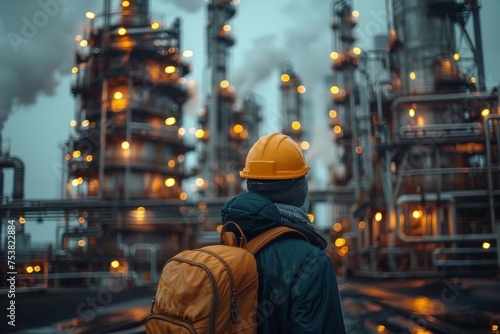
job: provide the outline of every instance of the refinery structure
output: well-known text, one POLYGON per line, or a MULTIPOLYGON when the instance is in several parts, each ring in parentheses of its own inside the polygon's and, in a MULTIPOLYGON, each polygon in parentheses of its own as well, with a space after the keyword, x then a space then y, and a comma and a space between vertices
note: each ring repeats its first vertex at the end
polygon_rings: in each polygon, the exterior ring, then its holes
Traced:
MULTIPOLYGON (((179 19, 169 24, 152 19, 148 0, 113 1, 103 0, 103 13, 87 13, 89 23, 75 56, 75 79, 70 91, 75 99, 74 133, 64 144, 64 199, 33 202, 24 198, 24 163, 4 149, 0 153, 1 169, 15 169, 12 196, 0 177, 2 240, 7 236, 7 221, 16 220, 19 277, 35 277, 38 284, 51 288, 98 284, 100 278, 119 274, 140 284, 156 283, 163 263, 178 251, 217 241, 220 207, 227 198, 244 191, 238 171, 242 169, 246 152, 257 139, 264 106, 252 92, 240 95, 228 79, 229 51, 235 41, 229 21, 237 14, 233 0, 207 0, 207 46, 209 82, 194 143, 185 139, 183 107, 190 96, 186 78, 192 69, 181 48, 183 28, 179 19), (53 247, 42 251, 30 248, 31 236, 23 231, 26 222, 57 221, 57 241, 53 247), (190 197, 182 182, 191 178, 196 179, 197 195, 190 197), (198 152, 198 167, 191 169, 185 165, 188 152, 198 152)), ((331 207, 328 227, 324 232, 331 242, 327 250, 343 275, 386 276, 440 275, 449 271, 498 272, 500 229, 500 116, 498 91, 485 87, 478 0, 387 1, 387 34, 376 38, 373 51, 356 48, 357 12, 350 0, 331 1, 332 63, 329 88, 332 100, 325 102, 325 119, 331 123, 331 139, 341 152, 342 172, 331 170, 328 189, 310 193, 311 208, 320 201, 331 207), (459 51, 458 40, 466 41, 467 55, 459 51)), ((291 136, 306 151, 304 137, 315 129, 305 127, 302 112, 304 87, 292 63, 284 63, 281 69, 281 132, 291 136)))

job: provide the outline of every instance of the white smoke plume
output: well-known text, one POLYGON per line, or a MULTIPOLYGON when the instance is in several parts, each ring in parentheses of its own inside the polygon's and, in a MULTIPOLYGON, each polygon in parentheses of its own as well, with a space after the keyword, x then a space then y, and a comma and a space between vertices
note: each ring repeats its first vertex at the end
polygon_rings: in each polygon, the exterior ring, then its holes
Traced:
POLYGON ((74 63, 75 42, 74 37, 77 33, 81 33, 81 23, 84 19, 85 8, 90 11, 91 3, 74 0, 46 0, 30 1, 2 0, 0 6, 0 59, 0 131, 15 105, 30 105, 35 103, 40 95, 44 94, 49 96, 54 94, 62 76, 69 74, 74 63))

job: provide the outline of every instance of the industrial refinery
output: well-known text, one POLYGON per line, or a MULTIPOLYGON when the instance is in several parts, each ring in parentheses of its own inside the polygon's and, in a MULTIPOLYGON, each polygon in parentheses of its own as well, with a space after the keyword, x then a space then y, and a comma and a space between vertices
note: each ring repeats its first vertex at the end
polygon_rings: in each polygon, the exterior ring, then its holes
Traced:
MULTIPOLYGON (((246 190, 240 175, 247 151, 260 136, 266 110, 261 98, 251 92, 240 92, 230 80, 230 53, 238 38, 231 29, 231 21, 238 13, 238 0, 206 0, 206 44, 208 85, 191 137, 184 125, 185 105, 192 95, 187 79, 193 69, 182 43, 182 36, 190 30, 179 18, 166 22, 152 18, 149 0, 102 0, 102 12, 89 13, 74 54, 73 81, 68 90, 75 102, 71 136, 62 144, 62 199, 35 200, 24 197, 25 163, 3 143, 0 147, 0 204, 2 251, 2 285, 6 284, 7 272, 17 272, 17 287, 26 291, 61 291, 99 288, 109 277, 118 277, 133 286, 155 286, 165 262, 179 251, 219 242, 220 208, 227 199, 246 190), (25 223, 57 223, 57 242, 43 250, 31 246, 36 236, 25 232, 25 223), (15 267, 8 267, 7 256, 10 225, 15 226, 16 256, 15 267), (13 169, 13 187, 4 182, 4 169, 13 169), (188 165, 186 155, 194 153, 198 159, 192 168, 188 165), (194 180, 195 189, 187 189, 185 180, 194 180)), ((332 0, 330 22, 325 22, 326 30, 318 33, 331 35, 330 66, 321 78, 328 98, 320 103, 324 122, 329 124, 329 140, 336 147, 338 166, 329 166, 327 187, 310 191, 310 218, 314 222, 315 207, 327 207, 326 228, 320 229, 330 243, 326 251, 336 266, 338 277, 375 278, 444 277, 450 275, 498 275, 500 266, 500 116, 498 87, 486 87, 480 0, 386 0, 387 30, 374 38, 372 50, 357 47, 358 3, 348 0, 332 0)), ((280 131, 294 139, 305 152, 309 149, 315 128, 303 111, 305 87, 296 63, 284 62, 279 70, 280 131)))

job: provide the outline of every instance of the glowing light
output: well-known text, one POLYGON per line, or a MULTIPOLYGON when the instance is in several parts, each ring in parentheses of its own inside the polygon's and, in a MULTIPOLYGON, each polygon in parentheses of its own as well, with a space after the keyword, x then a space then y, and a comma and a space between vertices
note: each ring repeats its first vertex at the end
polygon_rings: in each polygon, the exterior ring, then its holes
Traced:
POLYGON ((333 227, 333 229, 335 232, 339 232, 342 231, 343 227, 341 223, 335 223, 333 227))
POLYGON ((337 117, 337 113, 336 111, 332 109, 332 110, 329 111, 329 117, 331 118, 335 118, 337 117))
POLYGON ((175 179, 173 178, 169 178, 165 180, 165 186, 170 187, 174 186, 176 183, 175 179))
POLYGON ((82 36, 80 35, 76 35, 75 37, 75 41, 81 41, 82 40, 82 36))
POLYGON ((412 72, 409 73, 409 77, 411 80, 415 80, 416 78, 416 73, 412 71, 412 72))
POLYGON ((130 148, 130 143, 127 141, 123 141, 121 145, 122 149, 127 150, 130 148))
POLYGON ((188 58, 192 57, 194 53, 193 52, 192 50, 186 50, 184 51, 183 52, 183 56, 187 58, 188 58))
POLYGON ((224 25, 222 29, 226 32, 229 32, 231 30, 231 26, 227 24, 225 25, 224 25))
POLYGON ((453 57, 455 61, 458 61, 460 58, 460 54, 459 53, 455 53, 453 57))
POLYGON ((492 330, 492 332, 496 332, 499 328, 499 326, 495 324, 493 324, 491 328, 492 330))
POLYGON ((92 155, 87 155, 86 157, 86 161, 89 162, 91 162, 93 159, 92 155))
POLYGON ((221 88, 227 88, 229 86, 229 82, 226 80, 222 80, 219 85, 220 85, 221 88))
POLYGON ((205 131, 201 129, 199 129, 195 131, 195 137, 198 138, 203 138, 205 135, 205 131))
POLYGON ((412 108, 410 108, 408 112, 408 113, 410 117, 414 117, 415 115, 415 110, 412 108))
POLYGON ((240 124, 236 124, 235 126, 234 124, 233 130, 234 132, 239 134, 240 133, 244 130, 243 126, 240 124))
POLYGON ((79 150, 75 150, 72 154, 73 157, 76 158, 80 157, 81 156, 81 152, 79 150))
POLYGON ((71 182, 72 186, 76 187, 77 185, 78 187, 78 180, 77 179, 73 179, 71 182))
POLYGON ((335 240, 335 244, 337 247, 341 247, 345 245, 346 241, 344 238, 338 238, 335 240))
POLYGON ((36 272, 40 272, 41 271, 41 267, 38 265, 37 264, 34 268, 35 273, 36 272))
POLYGON ((151 27, 153 30, 157 30, 160 26, 159 23, 155 22, 154 21, 151 25, 151 27))
POLYGON ((122 27, 123 28, 119 28, 118 30, 118 34, 121 36, 125 35, 127 32, 127 30, 126 29, 122 27))
POLYGON ((77 125, 77 121, 75 120, 71 120, 70 122, 70 126, 74 127, 75 126, 77 125))
POLYGON ((184 163, 185 158, 186 157, 182 154, 181 154, 177 156, 177 160, 182 163, 183 161, 184 163))
POLYGON ((359 47, 355 47, 354 49, 353 47, 353 53, 357 55, 361 54, 361 49, 359 47))
POLYGON ((385 331, 385 326, 383 325, 377 325, 377 332, 381 333, 381 332, 385 331))
POLYGON ((339 54, 336 52, 331 52, 330 55, 331 59, 335 60, 339 58, 339 54))
POLYGON ((184 136, 186 132, 185 128, 180 128, 178 129, 178 133, 180 136, 184 136))
POLYGON ((80 239, 77 244, 78 244, 79 247, 84 247, 86 243, 85 240, 81 239, 80 239))
POLYGON ((330 90, 332 94, 338 94, 340 90, 338 86, 332 86, 330 90))
POLYGON ((205 183, 205 182, 203 178, 198 178, 195 180, 195 184, 199 187, 202 187, 205 183))
POLYGON ((117 268, 121 265, 120 264, 118 260, 113 260, 110 265, 111 265, 111 267, 116 269, 117 268))
POLYGON ((471 77, 470 79, 471 83, 476 83, 477 81, 478 80, 474 77, 471 77))
POLYGON ((489 115, 490 111, 490 110, 486 108, 482 110, 481 113, 482 116, 485 117, 488 115, 489 115))
POLYGON ((295 121, 293 122, 292 122, 291 126, 293 130, 298 130, 302 127, 301 126, 300 122, 296 121, 295 121))
POLYGON ((378 222, 380 222, 382 220, 383 216, 381 212, 377 212, 374 216, 374 219, 378 222))
POLYGON ((359 17, 359 11, 355 10, 352 11, 352 16, 355 17, 359 17))
POLYGON ((305 141, 302 141, 300 144, 301 149, 304 150, 308 150, 310 146, 309 142, 305 141))
POLYGON ((87 127, 89 125, 89 121, 88 120, 84 120, 82 123, 82 124, 83 127, 87 127))
POLYGON ((290 80, 290 76, 287 74, 282 74, 281 77, 282 82, 288 82, 290 80))
POLYGON ((187 193, 183 192, 181 194, 180 192, 179 198, 184 201, 188 199, 188 197, 187 193))
POLYGON ((423 212, 420 210, 414 210, 412 213, 412 217, 416 219, 419 219, 421 216, 422 218, 423 212))
POLYGON ((334 133, 338 134, 342 132, 342 128, 340 126, 336 125, 333 129, 334 133))
POLYGON ((79 69, 77 68, 79 67, 73 67, 71 71, 73 72, 71 73, 77 73, 79 69))
POLYGON ((489 249, 491 246, 492 245, 488 242, 483 242, 482 247, 484 249, 489 249))
POLYGON ((33 272, 33 267, 32 266, 28 266, 27 268, 26 266, 26 271, 29 275, 30 274, 33 272))
POLYGON ((297 92, 301 94, 305 93, 306 91, 306 87, 302 85, 299 85, 297 88, 297 92))
POLYGON ((142 206, 141 206, 137 208, 137 212, 140 213, 145 213, 146 211, 146 209, 142 206))
POLYGON ((122 7, 129 7, 130 6, 130 2, 128 1, 122 1, 121 4, 122 7))
POLYGON ((169 126, 174 125, 176 122, 176 118, 174 117, 169 117, 165 119, 165 124, 169 126))
POLYGON ((81 224, 85 223, 85 218, 83 217, 79 217, 79 223, 81 224))
POLYGON ((355 150, 357 154, 362 154, 363 150, 364 149, 360 146, 357 146, 355 150))
POLYGON ((308 213, 308 217, 311 223, 313 223, 315 218, 313 214, 312 213, 308 213))
POLYGON ((226 177, 226 179, 229 183, 234 182, 236 178, 234 174, 232 173, 228 173, 226 177))
POLYGON ((348 248, 347 246, 343 246, 343 248, 342 246, 338 253, 341 256, 345 256, 348 252, 348 248))
POLYGON ((114 99, 118 100, 123 98, 123 94, 122 93, 118 91, 119 92, 115 92, 114 96, 113 94, 114 99))
POLYGON ((25 224, 26 223, 26 219, 24 217, 20 216, 18 219, 20 224, 25 224))
POLYGON ((176 71, 176 67, 174 66, 170 66, 172 65, 165 67, 164 71, 166 72, 164 73, 170 74, 175 72, 176 71))
POLYGON ((358 224, 359 229, 362 230, 366 227, 366 223, 364 221, 360 221, 358 224))
POLYGON ((96 15, 92 12, 86 12, 85 16, 90 19, 92 20, 95 19, 96 15))
POLYGON ((88 45, 88 41, 87 40, 84 40, 80 41, 80 46, 83 47, 87 46, 88 45))
POLYGON ((176 163, 175 161, 171 159, 172 160, 169 160, 167 164, 169 168, 174 168, 176 164, 176 163))

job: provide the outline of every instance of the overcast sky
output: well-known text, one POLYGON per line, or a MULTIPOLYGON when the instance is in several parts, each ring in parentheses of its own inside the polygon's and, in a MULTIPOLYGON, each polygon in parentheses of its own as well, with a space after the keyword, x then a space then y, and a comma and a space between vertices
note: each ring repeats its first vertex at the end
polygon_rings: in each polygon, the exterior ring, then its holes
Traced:
MULTIPOLYGON (((74 65, 74 54, 77 47, 74 37, 82 32, 86 11, 101 12, 102 0, 0 0, 0 130, 4 141, 8 141, 11 155, 21 158, 25 164, 25 198, 29 200, 60 198, 62 189, 60 168, 63 156, 59 147, 71 133, 70 121, 74 118, 75 102, 70 93, 72 78, 71 69, 74 65)), ((317 128, 307 133, 312 147, 306 155, 310 163, 317 166, 317 174, 326 173, 326 166, 334 163, 333 146, 327 120, 328 89, 324 82, 325 75, 331 73, 329 54, 332 50, 331 11, 332 0, 240 0, 232 25, 236 43, 232 49, 229 80, 240 95, 249 91, 256 93, 263 100, 267 124, 261 128, 261 135, 278 130, 279 125, 277 121, 280 105, 279 78, 281 64, 285 61, 290 62, 306 87, 307 111, 317 128)), ((187 77, 196 89, 195 97, 186 104, 185 126, 196 126, 194 121, 206 95, 208 78, 205 70, 206 2, 202 0, 150 0, 151 14, 169 25, 178 17, 182 20, 182 50, 193 50, 192 65, 194 70, 187 77)), ((500 0, 482 0, 481 14, 486 74, 486 84, 489 90, 500 82, 500 67, 498 63, 500 52, 499 20, 500 0)), ((360 12, 359 23, 356 32, 359 39, 357 45, 364 50, 371 48, 374 35, 385 33, 385 0, 354 0, 352 6, 360 12)), ((12 171, 5 169, 6 181, 4 191, 8 196, 12 193, 12 171)), ((33 234, 48 227, 39 225, 31 230, 33 234)))

